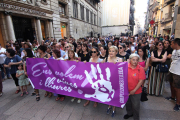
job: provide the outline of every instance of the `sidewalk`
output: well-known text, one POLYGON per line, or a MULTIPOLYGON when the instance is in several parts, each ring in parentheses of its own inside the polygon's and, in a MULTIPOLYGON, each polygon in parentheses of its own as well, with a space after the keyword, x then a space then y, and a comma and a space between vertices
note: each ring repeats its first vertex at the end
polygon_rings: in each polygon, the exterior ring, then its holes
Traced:
MULTIPOLYGON (((125 108, 121 109, 122 108, 117 108, 116 112, 116 116, 112 119, 110 115, 106 115, 106 110, 108 106, 103 104, 98 104, 97 108, 93 108, 93 102, 92 102, 86 107, 82 107, 86 100, 83 100, 80 104, 76 104, 77 100, 73 103, 70 101, 72 97, 66 97, 65 101, 61 102, 59 101, 55 101, 55 97, 49 98, 45 98, 44 95, 45 91, 41 90, 40 91, 41 100, 38 103, 35 99, 35 95, 34 97, 29 94, 33 92, 32 86, 28 86, 29 95, 25 95, 22 97, 20 97, 20 93, 18 94, 14 94, 16 90, 14 82, 12 79, 8 79, 10 80, 5 80, 3 83, 3 91, 4 93, 2 97, 0 97, 0 120, 123 120, 123 116, 127 113, 126 112, 125 108)), ((179 120, 180 118, 180 111, 178 112, 174 112, 173 109, 175 103, 171 101, 166 100, 162 97, 148 96, 149 101, 145 102, 141 102, 141 109, 140 114, 141 120, 179 120)), ((170 94, 169 87, 167 83, 165 86, 165 96, 169 96, 170 94)), ((131 119, 128 120, 132 120, 132 117, 131 119)))

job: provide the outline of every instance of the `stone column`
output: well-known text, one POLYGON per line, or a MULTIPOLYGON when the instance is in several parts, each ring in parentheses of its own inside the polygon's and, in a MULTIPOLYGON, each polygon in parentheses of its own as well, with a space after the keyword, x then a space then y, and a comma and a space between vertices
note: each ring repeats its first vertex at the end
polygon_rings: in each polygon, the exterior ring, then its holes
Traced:
POLYGON ((52 21, 54 20, 49 20, 49 27, 50 37, 54 37, 53 30, 52 21))
POLYGON ((41 44, 42 39, 43 40, 42 36, 42 32, 41 27, 40 18, 38 17, 36 17, 36 21, 37 29, 37 38, 39 43, 41 44))
POLYGON ((7 27, 8 37, 9 40, 13 40, 15 43, 16 40, 14 30, 12 21, 11 12, 5 12, 6 23, 7 27))

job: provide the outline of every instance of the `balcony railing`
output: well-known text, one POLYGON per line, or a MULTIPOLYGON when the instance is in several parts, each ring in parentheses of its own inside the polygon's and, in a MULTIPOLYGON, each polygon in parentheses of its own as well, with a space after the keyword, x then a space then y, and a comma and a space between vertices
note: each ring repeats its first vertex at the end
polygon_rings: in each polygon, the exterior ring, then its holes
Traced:
POLYGON ((153 12, 154 11, 158 10, 159 4, 157 1, 155 2, 154 3, 152 7, 153 12))
POLYGON ((165 16, 165 21, 171 21, 172 19, 172 13, 166 13, 165 16))
POLYGON ((164 0, 165 5, 166 4, 170 4, 171 2, 175 2, 175 0, 164 0))

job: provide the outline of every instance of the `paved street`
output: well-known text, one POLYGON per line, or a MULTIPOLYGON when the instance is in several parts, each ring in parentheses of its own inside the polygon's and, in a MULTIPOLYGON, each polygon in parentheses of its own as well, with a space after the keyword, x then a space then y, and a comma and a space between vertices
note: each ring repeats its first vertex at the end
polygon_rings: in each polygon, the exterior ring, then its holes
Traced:
MULTIPOLYGON (((10 80, 5 80, 3 83, 3 90, 4 94, 0 99, 0 120, 112 120, 110 119, 117 120, 123 120, 123 115, 127 113, 126 112, 125 108, 121 109, 117 107, 116 113, 117 113, 115 117, 111 119, 111 116, 106 114, 107 105, 102 104, 98 104, 98 108, 93 108, 93 102, 91 102, 89 106, 85 107, 82 107, 86 100, 84 100, 79 104, 75 103, 77 102, 72 103, 71 101, 71 97, 66 97, 65 102, 55 101, 55 97, 50 98, 46 98, 42 95, 46 92, 42 90, 40 91, 41 95, 41 99, 39 102, 35 101, 35 96, 27 95, 22 96, 24 97, 20 97, 20 93, 18 94, 14 94, 15 90, 16 90, 15 86, 14 81, 9 79, 10 80)), ((174 112, 173 109, 175 103, 170 101, 165 100, 163 97, 148 96, 149 101, 145 102, 141 102, 141 109, 140 114, 141 120, 179 120, 180 116, 180 112, 174 112)), ((166 83, 165 95, 167 96, 170 94, 169 91, 169 85, 166 83)), ((29 85, 28 89, 29 93, 33 92, 33 90, 29 85)))

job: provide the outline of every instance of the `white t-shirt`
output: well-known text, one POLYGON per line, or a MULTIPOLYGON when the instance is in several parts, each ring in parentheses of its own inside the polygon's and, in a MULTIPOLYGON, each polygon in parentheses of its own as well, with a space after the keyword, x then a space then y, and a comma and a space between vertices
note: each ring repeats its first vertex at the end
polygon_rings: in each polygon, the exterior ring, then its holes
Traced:
POLYGON ((180 75, 180 49, 178 50, 173 50, 171 59, 172 59, 171 65, 169 71, 174 74, 179 75, 180 75))
MULTIPOLYGON (((6 58, 6 55, 5 54, 1 54, 0 57, 0 64, 3 64, 6 58)), ((5 48, 1 48, 0 51, 0 53, 4 52, 2 53, 6 52, 6 49, 5 48)))
POLYGON ((61 58, 58 58, 58 60, 64 60, 63 57, 59 57, 61 58))
MULTIPOLYGON (((97 63, 102 62, 104 60, 100 58, 97 60, 97 63)), ((90 58, 89 62, 92 62, 92 58, 90 58)))

